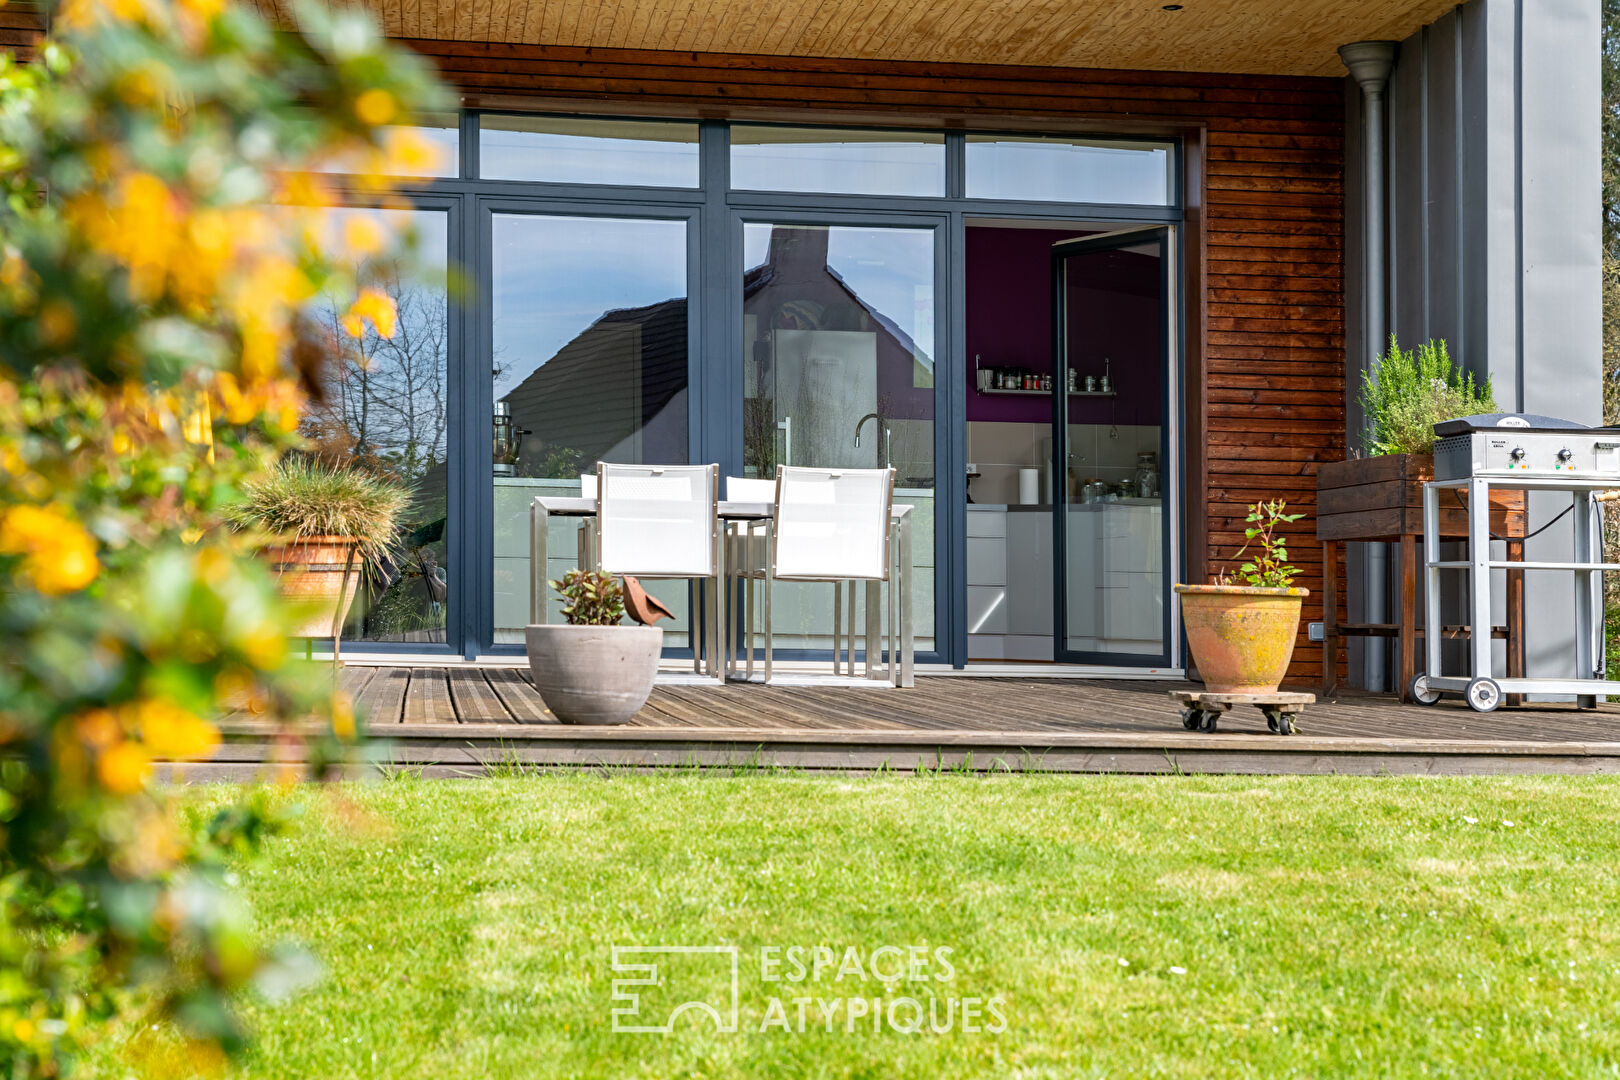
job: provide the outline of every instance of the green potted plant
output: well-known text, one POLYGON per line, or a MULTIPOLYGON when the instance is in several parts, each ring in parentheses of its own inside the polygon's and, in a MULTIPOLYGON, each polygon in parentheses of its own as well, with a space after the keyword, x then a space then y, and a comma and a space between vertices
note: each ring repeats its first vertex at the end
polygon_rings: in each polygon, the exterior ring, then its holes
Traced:
MULTIPOLYGON (((1422 485, 1433 479, 1434 425, 1447 420, 1497 411, 1489 378, 1480 383, 1451 360, 1445 340, 1430 340, 1414 350, 1402 350, 1392 333, 1386 353, 1361 377, 1360 402, 1366 422, 1360 456, 1318 467, 1317 535, 1321 540, 1369 540, 1421 534, 1422 485)), ((1502 491, 1492 493, 1493 529, 1500 535, 1522 535, 1523 493, 1502 491)), ((1441 506, 1441 531, 1447 536, 1466 536, 1466 513, 1459 504, 1441 506)))
POLYGON ((400 519, 411 501, 411 490, 397 482, 354 468, 340 468, 299 455, 283 459, 263 477, 244 486, 244 499, 232 507, 227 515, 237 527, 262 533, 267 539, 260 553, 277 573, 279 590, 294 610, 293 636, 338 638, 363 574, 368 569, 376 569, 393 548, 400 519))
POLYGON ((528 624, 524 636, 534 687, 552 713, 563 723, 594 725, 622 724, 629 721, 650 696, 662 650, 662 629, 653 624, 669 611, 644 594, 633 577, 622 582, 606 572, 575 569, 548 584, 562 595, 564 624, 528 624), (633 615, 641 624, 622 625, 628 592, 633 615))
POLYGON ((1278 532, 1280 526, 1302 519, 1303 514, 1286 514, 1286 502, 1275 500, 1249 506, 1246 520, 1245 543, 1232 559, 1239 562, 1235 579, 1222 568, 1208 585, 1176 585, 1192 657, 1209 693, 1261 695, 1275 693, 1287 671, 1297 636, 1303 600, 1310 592, 1291 583, 1299 570, 1289 563, 1286 538, 1278 532))

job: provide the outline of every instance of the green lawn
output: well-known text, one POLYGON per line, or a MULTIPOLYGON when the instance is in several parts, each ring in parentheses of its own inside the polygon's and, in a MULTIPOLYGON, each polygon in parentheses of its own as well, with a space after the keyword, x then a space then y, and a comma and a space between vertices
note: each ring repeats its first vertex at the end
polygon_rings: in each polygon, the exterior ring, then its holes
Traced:
MULTIPOLYGON (((239 876, 268 934, 308 942, 327 965, 324 980, 288 1004, 253 1011, 260 1042, 242 1073, 253 1078, 668 1077, 1610 1076, 1620 1072, 1620 785, 1603 779, 1055 778, 553 775, 467 782, 400 780, 292 793, 308 807, 302 826, 239 876), (612 946, 635 944, 739 946, 740 1031, 727 1034, 687 1013, 671 1035, 612 1032, 612 946), (850 946, 867 978, 826 968, 816 981, 762 981, 761 948, 796 946, 822 946, 844 964, 850 946), (930 1001, 939 1021, 952 1003, 952 1031, 905 1034, 886 1024, 890 1000, 930 1001), (1006 1030, 962 1030, 960 1001, 998 998, 1006 1030), (923 981, 880 982, 903 971, 895 950, 924 945, 923 981), (883 1027, 849 1016, 851 999, 878 997, 883 1027), (802 1033, 794 998, 812 998, 802 1033), (936 963, 943 945, 953 978, 936 963)), ((730 989, 723 955, 670 958, 679 986, 647 992, 647 1012, 730 989)), ((110 1048, 97 1071, 120 1076, 110 1048)), ((916 1016, 901 1004, 896 1027, 916 1016)))

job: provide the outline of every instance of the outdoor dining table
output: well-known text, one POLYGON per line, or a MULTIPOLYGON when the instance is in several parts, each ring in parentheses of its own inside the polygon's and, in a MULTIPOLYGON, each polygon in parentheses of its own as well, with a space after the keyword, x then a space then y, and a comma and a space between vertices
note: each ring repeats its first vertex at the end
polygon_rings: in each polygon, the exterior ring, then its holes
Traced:
MULTIPOLYGON (((530 519, 530 619, 541 623, 546 620, 548 537, 547 526, 551 517, 596 518, 598 501, 592 497, 537 496, 532 501, 530 519)), ((899 640, 893 659, 895 686, 914 687, 914 631, 912 619, 912 525, 909 505, 895 504, 891 510, 891 543, 895 549, 893 562, 902 579, 896 592, 898 606, 899 640)), ((722 500, 717 503, 717 518, 723 523, 769 522, 774 516, 774 503, 764 501, 722 500)), ((881 582, 868 581, 866 591, 866 640, 869 644, 882 638, 881 582)), ((720 529, 717 563, 726 572, 725 529, 720 529)), ((591 556, 582 530, 579 550, 581 566, 590 566, 591 556)), ((868 652, 865 671, 869 679, 881 678, 879 667, 868 652)), ((719 658, 710 657, 711 667, 719 658)))

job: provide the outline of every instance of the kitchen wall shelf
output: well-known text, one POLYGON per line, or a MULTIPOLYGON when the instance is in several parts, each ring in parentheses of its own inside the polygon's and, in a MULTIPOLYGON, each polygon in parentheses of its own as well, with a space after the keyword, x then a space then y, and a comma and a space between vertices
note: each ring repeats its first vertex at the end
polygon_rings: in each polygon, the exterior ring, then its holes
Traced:
MULTIPOLYGON (((1035 390, 990 388, 976 391, 979 393, 989 395, 1018 396, 1038 396, 1049 397, 1054 392, 1050 390, 1035 390)), ((1078 390, 1068 392, 1067 396, 1071 398, 1081 397, 1104 398, 1112 398, 1117 396, 1117 391, 1090 391, 1078 390)))

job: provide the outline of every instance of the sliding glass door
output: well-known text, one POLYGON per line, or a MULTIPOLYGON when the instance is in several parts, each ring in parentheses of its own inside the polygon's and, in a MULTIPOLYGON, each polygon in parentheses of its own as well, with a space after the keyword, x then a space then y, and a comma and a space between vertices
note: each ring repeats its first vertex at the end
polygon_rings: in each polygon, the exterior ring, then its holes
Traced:
POLYGON ((1056 660, 1141 666, 1169 664, 1168 392, 1172 334, 1171 230, 1162 227, 1119 232, 1057 244, 1053 249, 1055 368, 1066 373, 1053 387, 1055 507, 1056 660))

